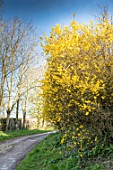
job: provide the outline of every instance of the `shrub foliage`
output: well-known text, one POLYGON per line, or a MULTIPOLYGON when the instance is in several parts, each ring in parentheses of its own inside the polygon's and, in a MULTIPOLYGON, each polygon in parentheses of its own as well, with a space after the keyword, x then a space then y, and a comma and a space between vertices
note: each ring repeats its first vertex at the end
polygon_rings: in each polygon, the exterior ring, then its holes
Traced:
POLYGON ((72 21, 69 26, 62 27, 59 25, 51 29, 50 36, 45 35, 45 42, 41 45, 48 56, 47 66, 45 73, 45 78, 42 83, 43 95, 43 106, 44 104, 43 114, 44 118, 52 123, 57 126, 60 130, 64 132, 64 136, 61 141, 63 144, 67 139, 69 147, 77 146, 79 155, 80 155, 83 148, 84 142, 87 146, 91 146, 94 150, 95 143, 102 139, 105 144, 110 142, 113 138, 113 25, 108 18, 104 18, 101 22, 96 22, 90 21, 90 24, 80 24, 75 21, 72 21))

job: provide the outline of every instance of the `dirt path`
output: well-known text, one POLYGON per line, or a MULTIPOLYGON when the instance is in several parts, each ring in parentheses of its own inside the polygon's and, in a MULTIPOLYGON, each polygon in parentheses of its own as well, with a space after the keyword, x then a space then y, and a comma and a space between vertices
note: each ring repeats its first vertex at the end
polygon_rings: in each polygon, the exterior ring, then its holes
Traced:
POLYGON ((54 133, 52 132, 47 132, 49 133, 37 134, 28 136, 20 137, 15 139, 9 140, 2 142, 0 142, 0 170, 15 170, 17 165, 19 161, 23 159, 26 155, 33 147, 34 146, 44 139, 46 137, 51 133, 54 133))

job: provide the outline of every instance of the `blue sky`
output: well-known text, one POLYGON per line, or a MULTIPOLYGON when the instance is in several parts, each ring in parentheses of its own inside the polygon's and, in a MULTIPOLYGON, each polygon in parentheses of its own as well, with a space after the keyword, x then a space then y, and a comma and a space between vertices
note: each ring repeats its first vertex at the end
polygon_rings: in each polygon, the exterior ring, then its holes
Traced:
POLYGON ((46 32, 48 34, 52 26, 55 26, 57 23, 65 25, 70 23, 69 22, 73 19, 73 13, 76 12, 76 20, 80 22, 87 22, 94 17, 98 10, 97 4, 102 6, 106 4, 108 5, 110 13, 113 13, 112 11, 113 5, 113 0, 4 0, 4 8, 3 15, 7 18, 11 18, 14 16, 25 18, 27 20, 31 20, 33 24, 33 25, 38 27, 40 33, 46 32))

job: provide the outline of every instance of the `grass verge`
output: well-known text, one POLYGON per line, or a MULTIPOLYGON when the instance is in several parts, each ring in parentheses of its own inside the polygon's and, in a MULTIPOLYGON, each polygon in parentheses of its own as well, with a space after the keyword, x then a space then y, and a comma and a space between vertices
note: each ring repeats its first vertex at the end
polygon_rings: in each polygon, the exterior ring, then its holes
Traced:
POLYGON ((81 160, 77 155, 75 151, 75 153, 68 154, 68 151, 65 150, 65 145, 60 145, 60 134, 53 134, 49 136, 43 141, 39 144, 30 152, 29 153, 23 161, 18 164, 17 170, 111 170, 110 168, 110 164, 105 164, 105 162, 101 160, 98 159, 98 154, 97 156, 92 158, 93 159, 86 158, 85 160, 81 160), (85 161, 85 165, 84 167, 84 163, 85 161))
POLYGON ((28 135, 37 134, 48 132, 50 130, 19 130, 17 131, 10 131, 6 132, 0 131, 0 141, 2 141, 14 138, 28 135))

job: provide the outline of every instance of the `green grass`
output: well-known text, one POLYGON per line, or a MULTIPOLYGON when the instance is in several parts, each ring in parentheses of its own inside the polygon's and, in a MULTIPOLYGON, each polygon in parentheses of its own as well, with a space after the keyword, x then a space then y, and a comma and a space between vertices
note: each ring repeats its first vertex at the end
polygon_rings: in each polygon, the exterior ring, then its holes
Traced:
POLYGON ((67 152, 65 149, 65 145, 60 145, 60 135, 58 134, 53 134, 49 136, 43 141, 39 144, 30 152, 29 153, 23 161, 18 164, 17 170, 107 170, 102 162, 99 163, 94 161, 83 160, 80 160, 77 156, 76 152, 69 154, 67 154, 67 152), (84 167, 84 163, 85 161, 85 165, 84 167))
POLYGON ((0 141, 2 141, 14 138, 28 135, 37 134, 48 132, 50 130, 19 130, 17 131, 10 131, 6 132, 0 131, 0 141))

